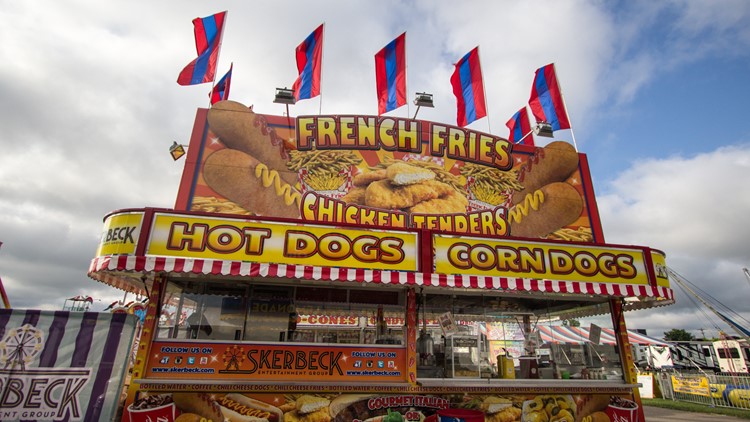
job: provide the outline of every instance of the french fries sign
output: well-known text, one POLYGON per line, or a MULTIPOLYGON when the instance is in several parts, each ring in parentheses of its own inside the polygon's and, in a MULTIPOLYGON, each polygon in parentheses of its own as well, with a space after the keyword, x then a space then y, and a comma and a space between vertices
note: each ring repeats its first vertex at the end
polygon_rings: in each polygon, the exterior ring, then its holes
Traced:
POLYGON ((506 170, 513 166, 509 155, 513 144, 502 138, 457 127, 425 122, 426 127, 422 128, 423 122, 414 120, 388 117, 379 118, 372 116, 300 116, 297 120, 298 150, 327 149, 357 149, 368 150, 379 149, 412 153, 422 153, 424 139, 428 144, 429 155, 476 162, 506 170))
POLYGON ((594 243, 600 230, 586 159, 569 142, 555 141, 542 148, 520 147, 499 136, 459 127, 426 121, 386 116, 338 115, 298 116, 294 122, 288 117, 261 115, 235 101, 220 101, 197 118, 190 151, 199 151, 197 161, 187 163, 176 209, 284 218, 309 222, 339 223, 393 229, 409 228, 484 236, 537 238, 594 243))

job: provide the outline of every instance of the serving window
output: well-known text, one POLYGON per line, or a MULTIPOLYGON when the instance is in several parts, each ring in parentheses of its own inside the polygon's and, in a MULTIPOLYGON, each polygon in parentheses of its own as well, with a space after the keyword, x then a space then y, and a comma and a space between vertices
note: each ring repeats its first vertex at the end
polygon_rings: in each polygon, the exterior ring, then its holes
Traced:
POLYGON ((437 292, 418 295, 419 321, 417 347, 419 355, 418 378, 485 378, 600 379, 619 380, 623 379, 621 361, 612 331, 611 320, 605 328, 576 320, 572 315, 593 314, 610 309, 606 298, 572 297, 568 300, 554 297, 524 295, 504 296, 443 294, 437 292), (600 333, 603 328, 607 335, 600 333))
POLYGON ((259 341, 268 342, 330 343, 359 344, 404 344, 405 304, 405 291, 401 288, 354 288, 249 282, 170 280, 166 286, 157 338, 259 341))

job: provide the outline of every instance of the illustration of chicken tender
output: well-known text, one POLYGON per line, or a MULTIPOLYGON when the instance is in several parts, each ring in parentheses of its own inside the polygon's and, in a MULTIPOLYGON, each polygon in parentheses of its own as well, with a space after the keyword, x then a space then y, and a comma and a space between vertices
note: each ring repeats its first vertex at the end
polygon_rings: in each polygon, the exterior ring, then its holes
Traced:
POLYGON ((447 214, 464 213, 469 202, 465 196, 454 190, 441 197, 421 202, 407 210, 411 213, 420 214, 447 214))
POLYGON ((330 403, 328 399, 311 395, 302 395, 295 402, 295 410, 293 410, 284 414, 284 422, 330 422, 331 418, 328 407, 330 403))
POLYGON ((381 180, 372 183, 367 187, 365 201, 367 206, 388 209, 403 209, 412 207, 421 202, 438 198, 447 194, 454 190, 450 185, 440 182, 432 180, 410 185, 402 186, 393 186, 389 180, 381 180))
POLYGON ((365 205, 365 201, 366 187, 355 186, 350 189, 347 194, 341 197, 341 202, 342 201, 348 204, 357 205, 365 205))
POLYGON ((381 180, 386 179, 386 169, 380 169, 375 171, 370 171, 361 173, 353 177, 352 184, 356 187, 365 187, 373 182, 381 180))
POLYGON ((400 186, 409 185, 429 180, 435 179, 436 175, 433 171, 425 168, 413 166, 403 162, 397 162, 387 167, 386 172, 387 179, 394 185, 400 186))
POLYGON ((493 396, 488 396, 482 401, 481 408, 485 413, 485 422, 512 422, 519 421, 522 413, 521 409, 514 406, 512 401, 508 398, 493 396))
POLYGON ((508 211, 508 221, 510 225, 511 236, 536 238, 545 236, 576 221, 583 211, 583 201, 577 190, 567 183, 558 182, 549 184, 527 195, 522 202, 515 205, 508 211))
POLYGON ((524 188, 513 193, 513 205, 523 201, 527 194, 531 193, 550 183, 566 181, 578 168, 579 162, 578 153, 572 145, 563 141, 555 141, 542 148, 537 149, 533 156, 528 159, 518 170, 517 180, 524 188))

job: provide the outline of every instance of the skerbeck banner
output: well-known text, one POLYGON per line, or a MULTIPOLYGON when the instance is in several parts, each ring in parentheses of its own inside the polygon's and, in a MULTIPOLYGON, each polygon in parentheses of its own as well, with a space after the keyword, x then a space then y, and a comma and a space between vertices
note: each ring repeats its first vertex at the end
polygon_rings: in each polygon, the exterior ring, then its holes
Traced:
POLYGON ((133 315, 108 313, 25 310, 0 310, 0 332, 3 336, 0 345, 0 420, 49 421, 82 421, 113 420, 118 405, 136 326, 136 319, 133 315))
POLYGON ((198 377, 209 377, 213 379, 229 379, 246 381, 274 379, 287 381, 310 380, 341 381, 364 381, 403 382, 406 378, 406 350, 401 348, 388 348, 375 345, 321 345, 251 344, 219 344, 158 341, 154 343, 146 376, 161 379, 194 379, 198 377))
POLYGON ((601 232, 586 157, 566 141, 555 141, 541 148, 517 145, 495 135, 433 122, 384 116, 348 115, 299 116, 295 119, 256 114, 249 108, 234 101, 222 101, 198 116, 175 209, 285 218, 310 222, 342 223, 376 227, 424 229, 487 236, 538 238, 589 243, 596 241, 601 232))

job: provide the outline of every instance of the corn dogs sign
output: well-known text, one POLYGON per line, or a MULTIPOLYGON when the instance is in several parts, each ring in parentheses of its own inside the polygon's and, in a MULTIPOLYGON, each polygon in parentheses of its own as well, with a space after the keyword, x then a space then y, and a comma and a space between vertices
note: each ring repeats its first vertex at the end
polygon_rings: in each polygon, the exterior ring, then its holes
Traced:
POLYGON ((434 235, 433 242, 435 253, 434 260, 437 273, 456 274, 479 274, 505 277, 544 278, 567 281, 610 282, 645 285, 650 284, 644 250, 633 248, 597 247, 588 245, 584 248, 571 245, 536 242, 507 241, 487 239, 462 238, 434 235))
POLYGON ((299 116, 294 123, 290 118, 255 114, 241 103, 221 100, 203 114, 198 115, 190 150, 198 152, 195 163, 187 163, 176 209, 276 217, 313 222, 340 223, 389 228, 411 228, 486 236, 541 238, 594 242, 600 231, 596 208, 585 159, 567 142, 558 141, 541 148, 514 145, 502 137, 458 127, 425 121, 383 116, 345 115, 299 116))
POLYGON ((394 269, 408 271, 417 271, 418 245, 416 233, 388 231, 339 229, 334 232, 330 227, 212 218, 159 213, 155 215, 150 239, 147 249, 147 255, 186 257, 227 260, 326 266, 333 265, 352 268, 394 269))

